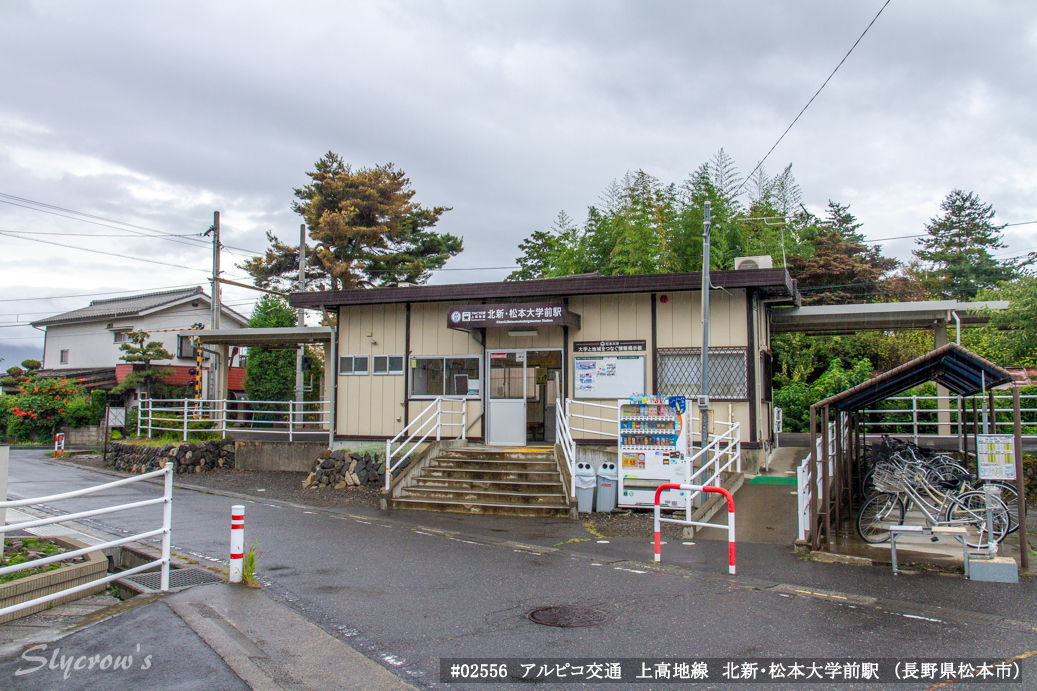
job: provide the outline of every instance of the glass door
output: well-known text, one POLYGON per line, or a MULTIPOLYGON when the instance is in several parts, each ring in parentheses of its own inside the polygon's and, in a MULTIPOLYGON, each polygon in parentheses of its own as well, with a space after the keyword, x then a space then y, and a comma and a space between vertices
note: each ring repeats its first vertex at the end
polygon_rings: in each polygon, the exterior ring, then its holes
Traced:
POLYGON ((558 381, 561 381, 562 361, 562 350, 531 350, 526 352, 526 443, 551 444, 555 443, 556 402, 558 381))
POLYGON ((491 445, 521 446, 526 443, 526 351, 487 351, 488 384, 488 435, 487 443, 491 445))

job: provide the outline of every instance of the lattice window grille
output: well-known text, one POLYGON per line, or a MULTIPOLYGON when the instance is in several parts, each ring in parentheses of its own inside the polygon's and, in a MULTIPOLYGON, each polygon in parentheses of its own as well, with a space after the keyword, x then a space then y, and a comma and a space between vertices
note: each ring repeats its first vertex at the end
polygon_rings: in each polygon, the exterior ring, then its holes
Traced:
MULTIPOLYGON (((683 395, 691 397, 700 395, 701 379, 700 348, 681 348, 679 349, 659 349, 658 354, 658 369, 659 395, 683 395)), ((744 400, 748 399, 747 374, 747 350, 743 348, 718 348, 709 348, 709 393, 711 398, 718 400, 744 400)))

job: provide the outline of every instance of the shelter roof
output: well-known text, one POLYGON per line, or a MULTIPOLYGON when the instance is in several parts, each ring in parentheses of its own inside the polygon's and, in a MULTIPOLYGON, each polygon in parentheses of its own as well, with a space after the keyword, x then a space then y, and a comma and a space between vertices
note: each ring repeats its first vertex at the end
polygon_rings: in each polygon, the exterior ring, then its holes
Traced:
POLYGON ((815 407, 830 406, 843 411, 861 410, 904 391, 929 381, 934 381, 960 396, 969 396, 1011 382, 1011 374, 1004 369, 954 343, 950 343, 867 381, 817 403, 815 407))
MULTIPOLYGON (((290 306, 310 308, 340 306, 345 305, 504 299, 518 300, 522 299, 581 295, 675 291, 695 291, 701 288, 701 273, 684 273, 605 276, 594 274, 516 281, 378 288, 351 290, 291 293, 290 306)), ((799 297, 795 281, 784 268, 719 271, 710 271, 711 285, 721 288, 749 288, 757 290, 768 297, 796 301, 799 297)))
POLYGON ((179 335, 198 339, 203 343, 244 347, 265 346, 289 346, 308 343, 327 343, 331 341, 332 331, 331 327, 282 327, 278 328, 262 328, 182 330, 179 335))
POLYGON ((852 334, 864 330, 932 329, 934 323, 950 323, 956 316, 963 325, 983 324, 989 321, 991 311, 1007 309, 1010 304, 1006 301, 964 302, 954 300, 807 306, 789 309, 774 309, 771 314, 772 333, 798 332, 819 335, 839 335, 852 334))

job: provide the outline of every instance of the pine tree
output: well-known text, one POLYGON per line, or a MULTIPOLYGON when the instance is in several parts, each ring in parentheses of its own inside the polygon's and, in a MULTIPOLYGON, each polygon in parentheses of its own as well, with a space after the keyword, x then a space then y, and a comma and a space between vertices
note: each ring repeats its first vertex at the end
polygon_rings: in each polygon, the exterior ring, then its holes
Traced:
POLYGON ((921 247, 912 253, 924 263, 927 274, 924 284, 929 291, 942 297, 963 300, 973 299, 981 289, 990 289, 1014 276, 1015 269, 1013 265, 1000 262, 991 255, 992 251, 1005 247, 1001 233, 1003 226, 993 224, 995 213, 991 204, 984 204, 975 193, 954 189, 941 203, 942 216, 933 218, 925 227, 927 236, 919 241, 921 247))
POLYGON ((152 368, 151 363, 156 360, 173 360, 173 354, 164 349, 163 343, 159 341, 148 341, 149 333, 145 331, 137 331, 126 334, 127 342, 121 343, 120 348, 125 354, 120 359, 135 366, 126 378, 111 391, 116 394, 124 392, 130 389, 140 389, 142 385, 150 399, 152 386, 156 380, 173 374, 175 370, 168 368, 152 368))

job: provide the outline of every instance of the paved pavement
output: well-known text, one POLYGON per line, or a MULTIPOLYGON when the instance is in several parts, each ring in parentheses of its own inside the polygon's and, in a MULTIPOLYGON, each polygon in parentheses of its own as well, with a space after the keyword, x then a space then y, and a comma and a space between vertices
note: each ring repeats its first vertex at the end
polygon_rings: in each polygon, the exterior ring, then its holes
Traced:
MULTIPOLYGON (((415 687, 439 687, 439 658, 450 657, 738 656, 747 657, 989 657, 1002 659, 1037 651, 1037 580, 1027 577, 1018 585, 971 582, 929 571, 894 578, 887 568, 821 564, 801 558, 785 545, 743 543, 738 546, 739 577, 726 576, 726 543, 707 540, 672 542, 663 548, 664 568, 652 567, 650 536, 596 541, 578 523, 564 519, 538 520, 409 512, 382 512, 374 509, 320 510, 261 500, 247 501, 179 488, 174 493, 174 551, 214 565, 226 556, 230 505, 246 503, 246 544, 258 538, 264 594, 415 687), (551 605, 588 605, 609 611, 612 621, 593 628, 571 629, 538 626, 524 616, 533 608, 551 605)), ((46 461, 39 452, 12 452, 10 492, 34 497, 103 481, 106 475, 46 461)), ((114 534, 151 527, 158 519, 157 511, 141 510, 83 523, 114 534)), ((114 489, 103 498, 75 500, 59 507, 67 512, 106 503, 136 500, 159 490, 137 484, 114 489)), ((1024 663, 1029 688, 1037 687, 1037 664, 1024 663)), ((930 688, 930 683, 896 688, 930 688)))

